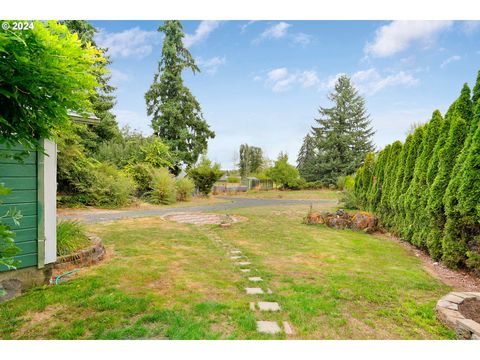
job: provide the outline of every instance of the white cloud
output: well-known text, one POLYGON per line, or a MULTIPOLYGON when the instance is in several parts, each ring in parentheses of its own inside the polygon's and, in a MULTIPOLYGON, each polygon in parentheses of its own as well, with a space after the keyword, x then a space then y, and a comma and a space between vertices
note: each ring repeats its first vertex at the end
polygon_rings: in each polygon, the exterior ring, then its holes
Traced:
POLYGON ((418 84, 419 80, 413 77, 412 75, 402 71, 385 76, 382 76, 376 69, 372 68, 371 69, 358 71, 352 75, 351 79, 360 91, 368 95, 372 95, 388 87, 401 85, 406 86, 413 86, 418 84))
POLYGON ((210 34, 212 32, 220 25, 221 21, 216 21, 204 20, 206 21, 201 21, 194 34, 186 34, 183 41, 186 47, 190 47, 206 39, 210 34))
POLYGON ((480 21, 476 20, 471 20, 469 21, 463 21, 461 22, 462 26, 462 29, 466 35, 471 35, 479 30, 480 30, 480 21))
POLYGON ((153 49, 153 45, 159 42, 161 38, 161 34, 155 31, 145 31, 137 27, 116 33, 110 33, 102 29, 95 36, 95 40, 98 45, 103 48, 108 48, 108 54, 114 57, 131 57, 142 58, 149 55, 153 49))
POLYGON ((454 21, 398 21, 394 21, 377 29, 375 39, 373 43, 367 43, 364 50, 367 55, 372 55, 378 57, 385 57, 393 55, 406 49, 414 42, 420 41, 427 44, 433 42, 436 35, 440 32, 450 28, 454 21))
POLYGON ((299 32, 301 33, 294 34, 293 37, 293 42, 304 46, 308 45, 312 40, 312 36, 304 33, 299 32))
POLYGON ((442 69, 446 67, 449 63, 461 60, 461 56, 457 55, 454 55, 444 60, 440 66, 442 69))
POLYGON ((288 75, 288 71, 287 68, 283 67, 284 68, 280 68, 274 69, 268 72, 267 76, 269 81, 277 81, 287 76, 288 75))
POLYGON ((306 88, 311 87, 317 85, 320 81, 315 71, 303 71, 299 76, 299 83, 300 83, 302 87, 306 88))
POLYGON ((197 64, 200 68, 200 70, 205 69, 206 72, 213 75, 217 72, 218 68, 226 63, 226 58, 224 57, 220 57, 216 56, 209 59, 205 59, 199 58, 197 60, 197 64))
POLYGON ((263 39, 272 39, 270 38, 276 39, 284 37, 287 33, 288 28, 292 25, 285 22, 280 22, 266 29, 260 36, 263 39))
MULTIPOLYGON (((402 71, 383 76, 374 68, 371 68, 366 70, 361 70, 354 73, 350 77, 355 87, 362 93, 368 95, 372 95, 386 88, 400 85, 407 86, 413 86, 418 84, 419 80, 414 77, 410 74, 402 71)), ((346 74, 340 73, 330 77, 321 83, 321 89, 332 90, 334 87, 339 77, 346 74)))
MULTIPOLYGON (((319 81, 318 77, 315 71, 312 70, 299 72, 290 73, 287 68, 284 67, 271 70, 266 75, 265 85, 269 88, 274 92, 282 92, 286 91, 290 89, 296 85, 299 85, 304 88, 308 88, 317 85, 319 81)), ((256 76, 253 80, 260 80, 262 77, 256 76)))

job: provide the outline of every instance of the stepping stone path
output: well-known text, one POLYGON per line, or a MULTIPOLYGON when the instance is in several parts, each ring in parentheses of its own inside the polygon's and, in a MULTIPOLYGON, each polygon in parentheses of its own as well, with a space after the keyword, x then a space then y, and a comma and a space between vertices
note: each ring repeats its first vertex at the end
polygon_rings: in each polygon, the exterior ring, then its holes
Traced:
POLYGON ((181 223, 185 223, 197 225, 209 225, 216 224, 218 225, 228 223, 236 223, 242 220, 234 216, 219 214, 195 213, 176 213, 174 214, 167 215, 163 218, 181 223))
POLYGON ((260 311, 280 311, 280 307, 278 303, 276 302, 258 302, 258 307, 260 311))
POLYGON ((243 262, 238 262, 237 265, 242 266, 250 265, 251 263, 248 261, 241 261, 243 262))
MULTIPOLYGON (((258 332, 266 334, 276 334, 283 333, 287 335, 294 335, 294 331, 291 325, 286 321, 279 322, 275 321, 270 321, 258 320, 256 323, 258 332)), ((225 250, 229 253, 230 260, 234 261, 236 266, 240 266, 239 270, 243 273, 252 273, 251 269, 243 266, 252 265, 248 258, 242 255, 242 251, 234 248, 229 245, 223 243, 217 236, 217 235, 210 232, 210 236, 217 244, 221 244, 225 250), (237 261, 241 259, 244 261, 237 261)), ((260 313, 271 312, 281 312, 282 310, 278 302, 270 301, 249 302, 249 309, 255 312, 260 311, 260 313)), ((177 215, 171 215, 176 216, 175 221, 194 223, 198 225, 213 223, 215 223, 213 214, 199 214, 202 215, 210 215, 208 216, 204 216, 200 222, 191 222, 193 218, 193 213, 188 216, 177 215)), ((259 287, 246 287, 245 290, 247 295, 254 295, 259 296, 273 293, 271 289, 267 287, 266 291, 259 287)), ((263 279, 259 276, 251 276, 247 278, 251 282, 263 282, 263 279)))
POLYGON ((245 288, 247 294, 252 295, 260 294, 264 294, 264 291, 260 288, 245 288))
POLYGON ((273 321, 257 321, 257 331, 261 333, 274 334, 281 332, 281 330, 277 322, 273 321))

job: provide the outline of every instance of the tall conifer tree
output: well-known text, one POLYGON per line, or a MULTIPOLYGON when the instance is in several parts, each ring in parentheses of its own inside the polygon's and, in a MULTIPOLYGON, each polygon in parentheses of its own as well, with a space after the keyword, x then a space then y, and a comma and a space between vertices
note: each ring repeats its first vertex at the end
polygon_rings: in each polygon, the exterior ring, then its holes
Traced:
POLYGON ((182 74, 183 70, 190 69, 194 74, 200 71, 189 51, 185 47, 182 40, 184 36, 183 29, 179 20, 166 21, 157 30, 165 34, 160 62, 152 84, 145 95, 147 107, 147 114, 152 117, 152 127, 155 135, 159 136, 169 148, 176 160, 173 170, 177 174, 183 165, 191 166, 197 161, 200 155, 206 151, 208 140, 216 136, 203 117, 200 104, 183 83, 182 74))

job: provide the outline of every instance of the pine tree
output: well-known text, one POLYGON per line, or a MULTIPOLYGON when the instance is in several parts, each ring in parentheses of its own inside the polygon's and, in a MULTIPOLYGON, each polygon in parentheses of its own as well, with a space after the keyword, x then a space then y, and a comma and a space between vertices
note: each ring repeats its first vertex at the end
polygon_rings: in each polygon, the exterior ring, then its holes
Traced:
POLYGON ((297 161, 297 168, 300 174, 305 180, 310 182, 316 180, 315 171, 316 149, 315 138, 310 134, 308 134, 304 137, 303 142, 298 154, 297 161))
POLYGON ((194 74, 200 71, 189 51, 184 47, 182 39, 184 35, 180 21, 170 19, 157 29, 165 35, 163 43, 161 59, 151 87, 145 94, 145 98, 147 106, 147 114, 152 117, 152 127, 155 135, 160 137, 164 143, 168 145, 176 160, 173 171, 178 174, 183 164, 189 166, 195 164, 201 154, 206 151, 208 139, 215 136, 214 132, 210 130, 209 126, 203 118, 200 105, 183 82, 182 75, 183 70, 190 69, 194 74))
POLYGON ((370 126, 370 119, 366 112, 364 99, 358 93, 347 76, 341 76, 336 83, 334 92, 327 97, 335 104, 330 108, 319 107, 320 118, 315 120, 319 125, 312 128, 312 134, 317 144, 317 154, 315 164, 315 171, 316 179, 327 184, 335 184, 339 176, 351 174, 360 166, 367 153, 374 150, 371 139, 374 132, 370 126))

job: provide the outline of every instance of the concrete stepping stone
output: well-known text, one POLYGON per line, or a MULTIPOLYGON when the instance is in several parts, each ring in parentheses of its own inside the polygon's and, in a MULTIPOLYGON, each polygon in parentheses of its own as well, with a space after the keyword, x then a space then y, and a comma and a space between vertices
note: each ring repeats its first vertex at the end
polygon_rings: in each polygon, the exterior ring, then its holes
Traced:
POLYGON ((279 304, 276 302, 258 302, 258 307, 260 311, 279 311, 281 310, 279 304))
POLYGON ((237 265, 242 266, 250 265, 252 263, 248 261, 243 261, 241 262, 237 262, 237 265))
POLYGON ((264 280, 260 277, 249 277, 248 280, 254 282, 260 282, 264 280))
POLYGON ((243 256, 239 256, 235 255, 237 256, 230 256, 230 259, 235 260, 241 259, 242 257, 243 256))
POLYGON ((264 294, 264 291, 260 288, 245 288, 247 294, 251 295, 264 294))
POLYGON ((241 254, 241 251, 239 250, 231 250, 230 253, 233 254, 241 254))
POLYGON ((290 324, 286 321, 283 321, 283 325, 285 333, 288 335, 293 335, 294 333, 293 329, 290 324))
POLYGON ((277 322, 273 321, 257 321, 257 331, 261 333, 274 334, 281 332, 281 330, 277 322))
POLYGON ((247 268, 243 269, 240 269, 240 271, 246 273, 251 271, 251 269, 245 269, 247 268))

